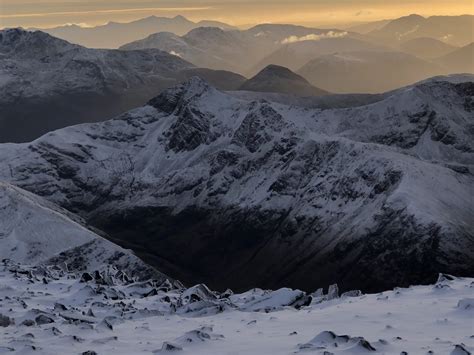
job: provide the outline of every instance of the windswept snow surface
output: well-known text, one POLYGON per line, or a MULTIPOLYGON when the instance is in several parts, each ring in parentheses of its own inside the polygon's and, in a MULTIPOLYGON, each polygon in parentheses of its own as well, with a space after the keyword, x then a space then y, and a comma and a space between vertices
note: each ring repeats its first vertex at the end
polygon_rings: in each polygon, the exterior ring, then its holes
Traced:
POLYGON ((337 296, 337 292, 322 297, 320 292, 305 296, 305 304, 298 306, 290 303, 303 292, 285 289, 272 292, 255 289, 235 296, 229 291, 222 294, 210 291, 202 284, 187 290, 171 287, 167 283, 122 281, 112 276, 87 279, 56 268, 32 268, 6 262, 0 268, 0 354, 167 354, 222 355, 339 354, 470 354, 474 349, 474 297, 474 280, 441 275, 436 285, 402 288, 377 294, 337 296), (265 304, 264 308, 254 308, 258 304, 265 304))

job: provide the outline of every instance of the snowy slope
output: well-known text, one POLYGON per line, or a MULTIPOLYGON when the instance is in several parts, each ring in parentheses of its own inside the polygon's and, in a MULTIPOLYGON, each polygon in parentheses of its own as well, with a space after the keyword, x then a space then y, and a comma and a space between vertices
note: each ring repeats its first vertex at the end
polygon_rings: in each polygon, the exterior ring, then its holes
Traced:
POLYGON ((312 295, 305 304, 296 307, 288 302, 303 293, 297 290, 283 289, 272 292, 255 289, 242 294, 216 293, 201 285, 185 290, 150 281, 145 283, 119 282, 113 278, 104 283, 102 279, 81 282, 77 276, 48 269, 27 268, 20 265, 0 265, 0 347, 0 353, 43 354, 191 354, 195 355, 222 354, 280 355, 297 354, 436 354, 467 355, 474 350, 472 314, 474 305, 473 292, 474 280, 441 275, 436 285, 402 288, 377 294, 363 295, 357 292, 340 296, 333 287, 331 297, 318 292, 312 295), (255 311, 252 306, 258 303, 276 305, 255 311))
POLYGON ((80 218, 35 195, 8 184, 0 183, 0 260, 9 259, 19 263, 34 265, 67 262, 71 271, 101 270, 110 267, 119 268, 131 276, 146 277, 164 277, 144 263, 129 251, 121 248, 98 235, 86 227, 85 222, 80 218))
POLYGON ((339 109, 313 109, 270 102, 239 99, 214 89, 200 79, 193 78, 187 84, 168 90, 145 106, 103 123, 81 125, 56 131, 28 144, 0 146, 0 165, 9 167, 0 171, 0 178, 40 195, 76 213, 166 273, 187 283, 205 282, 214 288, 232 287, 241 290, 256 286, 268 288, 289 287, 311 289, 337 282, 345 289, 378 290, 432 280, 439 270, 467 276, 473 273, 474 214, 472 200, 474 180, 472 81, 453 83, 439 79, 398 90, 369 105, 339 109))

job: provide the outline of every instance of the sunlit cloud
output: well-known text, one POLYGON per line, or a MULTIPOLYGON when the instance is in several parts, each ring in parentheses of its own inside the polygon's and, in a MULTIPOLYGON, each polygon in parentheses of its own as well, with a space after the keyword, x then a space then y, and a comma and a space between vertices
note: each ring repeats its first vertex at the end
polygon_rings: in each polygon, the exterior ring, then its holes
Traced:
POLYGON ((0 13, 0 18, 20 18, 43 17, 55 16, 72 15, 80 15, 103 14, 132 13, 144 12, 157 11, 176 12, 183 11, 196 11, 211 10, 213 7, 154 7, 150 8, 142 8, 120 9, 92 10, 84 11, 66 11, 58 12, 36 13, 15 14, 1 15, 0 13))
POLYGON ((287 38, 286 38, 280 43, 285 44, 287 44, 305 41, 318 41, 323 39, 334 38, 339 38, 347 36, 348 32, 342 31, 344 32, 330 31, 326 32, 328 33, 320 34, 311 34, 300 37, 295 36, 291 36, 287 38))

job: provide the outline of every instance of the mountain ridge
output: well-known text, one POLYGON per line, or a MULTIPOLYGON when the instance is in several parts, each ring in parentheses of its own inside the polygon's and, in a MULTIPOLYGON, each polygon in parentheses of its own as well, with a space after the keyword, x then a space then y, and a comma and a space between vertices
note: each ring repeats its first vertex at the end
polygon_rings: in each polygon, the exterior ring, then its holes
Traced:
POLYGON ((143 38, 153 33, 167 31, 182 35, 197 27, 213 25, 226 29, 234 29, 236 28, 221 22, 204 20, 197 23, 189 20, 183 16, 177 16, 172 18, 166 17, 151 16, 126 23, 112 22, 94 27, 83 27, 76 25, 69 25, 52 28, 33 28, 27 30, 39 30, 69 41, 75 43, 92 48, 101 48, 112 49, 117 48, 126 43, 143 38))
POLYGON ((473 118, 469 103, 472 96, 472 82, 430 81, 399 90, 372 104, 352 108, 319 110, 259 101, 242 100, 216 90, 197 77, 187 83, 166 91, 144 106, 105 123, 71 127, 51 133, 30 144, 0 146, 0 163, 10 168, 0 178, 39 194, 78 214, 125 246, 133 246, 145 261, 160 266, 161 270, 185 282, 204 281, 217 289, 231 286, 238 290, 256 286, 276 288, 279 284, 309 290, 336 280, 345 291, 354 287, 374 291, 415 282, 428 282, 440 270, 463 274, 472 270, 472 209, 468 192, 474 184, 471 171, 474 163, 471 132, 467 129, 473 118))

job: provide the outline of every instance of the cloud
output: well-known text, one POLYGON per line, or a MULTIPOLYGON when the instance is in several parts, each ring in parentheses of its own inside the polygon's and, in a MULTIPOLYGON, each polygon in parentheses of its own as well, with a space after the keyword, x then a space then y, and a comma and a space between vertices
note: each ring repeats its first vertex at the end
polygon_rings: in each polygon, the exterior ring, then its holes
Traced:
POLYGON ((291 36, 286 38, 282 41, 280 42, 283 44, 287 44, 305 41, 318 41, 322 39, 335 38, 339 38, 344 37, 349 33, 345 31, 341 32, 333 31, 328 31, 327 33, 319 34, 311 34, 300 37, 295 36, 291 36))
POLYGON ((181 58, 182 57, 181 54, 178 53, 173 50, 168 53, 170 54, 181 58))

